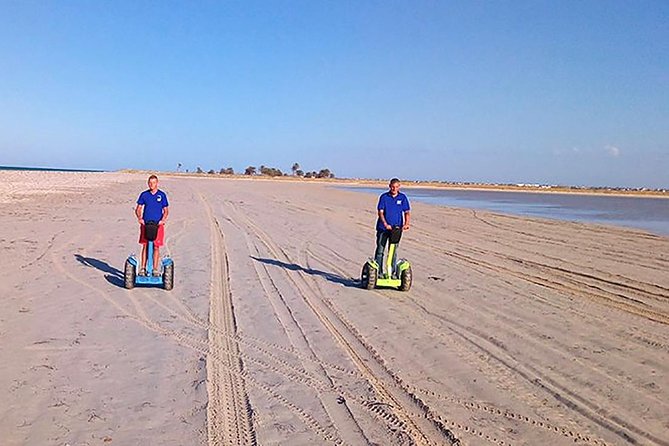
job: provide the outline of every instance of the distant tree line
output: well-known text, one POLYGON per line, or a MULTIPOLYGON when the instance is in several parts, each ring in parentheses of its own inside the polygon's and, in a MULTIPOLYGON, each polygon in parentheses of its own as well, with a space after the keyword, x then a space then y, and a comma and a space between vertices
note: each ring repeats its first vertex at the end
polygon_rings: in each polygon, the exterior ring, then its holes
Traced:
POLYGON ((294 176, 309 178, 335 178, 334 173, 327 168, 322 169, 317 172, 315 171, 304 172, 301 168, 300 163, 294 163, 292 167, 292 171, 294 176))
MULTIPOLYGON (((306 178, 335 178, 335 174, 327 168, 320 169, 319 171, 309 171, 305 172, 301 167, 299 163, 294 163, 291 168, 292 174, 294 176, 306 178)), ((255 166, 248 166, 244 171, 244 175, 251 176, 257 175, 274 177, 285 176, 289 175, 277 168, 261 165, 258 170, 255 166)), ((235 173, 233 167, 224 167, 219 170, 217 174, 226 175, 234 175, 235 173)), ((200 174, 204 174, 205 172, 199 165, 196 169, 196 173, 200 174)), ((214 169, 211 169, 205 173, 212 175, 217 173, 214 169)), ((178 163, 177 167, 177 171, 181 171, 182 167, 182 163, 178 163)), ((188 172, 188 168, 184 171, 188 172)))
MULTIPOLYGON (((218 174, 225 175, 234 175, 234 169, 231 167, 224 167, 224 168, 219 169, 218 174)), ((195 173, 201 174, 205 173, 203 169, 202 168, 198 166, 195 173)), ((209 169, 206 173, 212 175, 218 173, 213 169, 209 169)), ((188 172, 187 168, 185 172, 188 172)))

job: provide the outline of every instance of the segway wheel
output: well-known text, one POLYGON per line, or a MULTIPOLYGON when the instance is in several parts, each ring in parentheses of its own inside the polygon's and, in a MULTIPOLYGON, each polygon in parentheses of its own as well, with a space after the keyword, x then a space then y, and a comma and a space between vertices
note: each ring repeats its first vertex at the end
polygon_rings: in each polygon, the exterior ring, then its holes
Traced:
POLYGON ((401 272, 401 281, 400 290, 403 291, 409 291, 411 287, 412 283, 412 271, 410 265, 408 268, 401 272))
POLYGON ((164 289, 167 290, 171 290, 173 289, 174 281, 174 263, 167 265, 164 267, 163 278, 164 289))
POLYGON ((361 287, 370 290, 375 288, 377 280, 378 274, 377 270, 369 265, 368 263, 365 263, 362 270, 361 277, 361 287))
POLYGON ((136 267, 128 260, 126 260, 124 270, 124 285, 126 289, 130 289, 134 288, 135 284, 136 274, 136 267))

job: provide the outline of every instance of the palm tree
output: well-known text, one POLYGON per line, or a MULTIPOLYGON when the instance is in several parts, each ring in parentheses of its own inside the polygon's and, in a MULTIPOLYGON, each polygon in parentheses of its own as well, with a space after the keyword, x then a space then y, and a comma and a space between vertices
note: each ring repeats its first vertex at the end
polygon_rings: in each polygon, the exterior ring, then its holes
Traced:
POLYGON ((326 169, 321 169, 316 176, 318 178, 330 178, 331 172, 328 168, 324 168, 326 169))
POLYGON ((293 173, 293 175, 294 177, 299 169, 300 171, 300 164, 298 163, 294 163, 291 168, 293 173))

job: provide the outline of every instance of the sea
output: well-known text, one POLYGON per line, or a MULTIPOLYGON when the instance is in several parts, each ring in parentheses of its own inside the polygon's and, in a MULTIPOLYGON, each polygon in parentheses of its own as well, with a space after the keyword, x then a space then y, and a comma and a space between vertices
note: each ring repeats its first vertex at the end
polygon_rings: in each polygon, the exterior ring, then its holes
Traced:
POLYGON ((37 167, 32 167, 10 166, 0 166, 0 170, 25 171, 42 171, 65 172, 104 172, 103 170, 85 169, 75 169, 59 168, 37 167))
MULTIPOLYGON (((611 225, 640 229, 663 236, 669 236, 669 198, 596 195, 570 193, 513 192, 499 191, 464 190, 419 188, 402 187, 402 192, 406 194, 410 200, 444 206, 477 209, 522 216, 536 217, 560 220, 611 225)), ((380 195, 388 188, 346 187, 344 189, 380 195)))

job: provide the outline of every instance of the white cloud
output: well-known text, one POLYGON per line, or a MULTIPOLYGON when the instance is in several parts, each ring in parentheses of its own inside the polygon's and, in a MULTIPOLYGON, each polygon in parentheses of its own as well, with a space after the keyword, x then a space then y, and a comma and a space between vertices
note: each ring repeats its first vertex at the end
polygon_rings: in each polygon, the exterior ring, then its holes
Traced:
POLYGON ((606 151, 611 157, 617 158, 620 154, 621 152, 620 148, 617 147, 612 145, 608 145, 604 147, 606 151))

